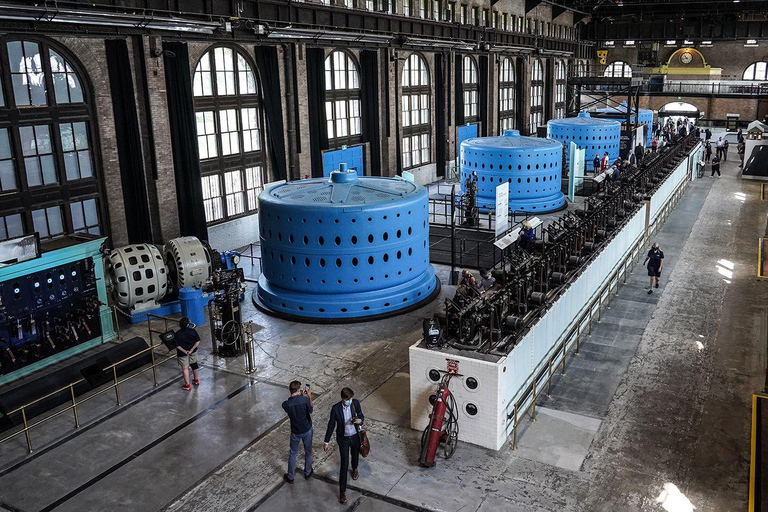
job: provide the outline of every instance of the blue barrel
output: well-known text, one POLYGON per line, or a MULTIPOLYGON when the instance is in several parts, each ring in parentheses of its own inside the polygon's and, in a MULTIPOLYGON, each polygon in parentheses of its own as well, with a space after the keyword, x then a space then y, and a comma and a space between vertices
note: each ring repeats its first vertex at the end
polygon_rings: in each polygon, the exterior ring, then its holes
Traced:
POLYGON ((440 287, 429 259, 428 192, 420 185, 397 177, 391 178, 358 176, 356 171, 332 171, 330 178, 317 178, 276 184, 264 190, 259 197, 259 218, 262 270, 253 298, 257 306, 280 315, 322 321, 348 321, 391 314, 432 299, 440 287))
POLYGON ((179 290, 179 297, 182 315, 188 317, 191 322, 199 326, 204 325, 206 320, 204 307, 205 303, 203 297, 203 293, 201 289, 193 287, 184 287, 179 290))
POLYGON ((479 208, 495 208, 496 187, 505 181, 509 183, 509 210, 514 211, 522 211, 540 213, 557 210, 565 206, 565 197, 561 190, 562 162, 563 155, 561 143, 553 140, 521 136, 518 130, 507 130, 503 136, 474 138, 463 141, 460 148, 460 171, 462 188, 466 185, 466 179, 476 172, 477 180, 477 193, 476 202, 479 208))
MULTIPOLYGON (((640 108, 639 111, 639 116, 638 123, 646 125, 646 146, 650 146, 652 142, 653 111, 648 109, 640 108)), ((616 106, 602 108, 595 110, 597 112, 611 115, 618 120, 620 118, 622 122, 626 119, 627 109, 627 102, 623 102, 616 106)), ((635 116, 637 110, 633 109, 631 117, 631 121, 634 123, 636 121, 635 116)))
POLYGON ((580 149, 585 149, 585 155, 584 170, 591 170, 595 154, 602 159, 606 151, 611 162, 615 161, 619 156, 621 129, 621 123, 618 121, 591 117, 589 113, 581 112, 578 117, 550 120, 547 124, 547 137, 559 141, 565 146, 566 154, 566 161, 570 164, 570 143, 574 142, 580 149))

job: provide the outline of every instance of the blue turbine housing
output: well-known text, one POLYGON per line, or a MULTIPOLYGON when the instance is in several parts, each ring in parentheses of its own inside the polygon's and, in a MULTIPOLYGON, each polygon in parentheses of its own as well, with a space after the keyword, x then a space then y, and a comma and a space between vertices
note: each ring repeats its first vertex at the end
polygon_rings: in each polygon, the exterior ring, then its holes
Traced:
POLYGON ((585 149, 585 170, 591 170, 595 154, 602 159, 606 151, 612 164, 619 156, 621 129, 621 123, 618 121, 591 117, 588 112, 580 112, 577 117, 551 120, 547 124, 547 137, 559 141, 565 146, 566 156, 566 161, 570 163, 570 142, 574 142, 580 149, 585 149))
POLYGON ((496 187, 505 181, 509 183, 509 210, 540 213, 557 210, 565 206, 565 197, 561 190, 562 162, 563 155, 561 143, 553 140, 521 136, 517 130, 507 130, 503 136, 474 138, 463 141, 460 148, 460 172, 462 188, 466 185, 466 180, 475 172, 477 176, 477 194, 476 201, 479 208, 495 208, 496 187))
POLYGON ((353 171, 332 171, 330 178, 317 178, 277 184, 266 189, 259 195, 259 213, 262 271, 253 299, 257 306, 269 312, 298 319, 338 322, 386 316, 411 309, 435 297, 441 286, 429 261, 428 192, 420 185, 400 178, 360 177, 353 171))

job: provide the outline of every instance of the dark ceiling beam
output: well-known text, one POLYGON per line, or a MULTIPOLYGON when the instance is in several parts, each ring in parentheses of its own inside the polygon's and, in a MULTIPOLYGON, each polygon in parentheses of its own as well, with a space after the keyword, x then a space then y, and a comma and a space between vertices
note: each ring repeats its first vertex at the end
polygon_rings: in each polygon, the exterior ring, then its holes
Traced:
POLYGON ((542 3, 544 1, 542 0, 525 0, 525 10, 526 14, 527 14, 542 3))

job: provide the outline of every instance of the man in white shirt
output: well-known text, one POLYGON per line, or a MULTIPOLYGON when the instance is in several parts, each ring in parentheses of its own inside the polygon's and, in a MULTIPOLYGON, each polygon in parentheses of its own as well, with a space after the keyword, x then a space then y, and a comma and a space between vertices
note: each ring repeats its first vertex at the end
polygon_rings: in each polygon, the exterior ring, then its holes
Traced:
POLYGON ((346 387, 341 390, 341 401, 333 405, 324 441, 324 451, 330 451, 330 442, 334 429, 336 430, 336 438, 340 451, 340 467, 339 480, 340 492, 339 503, 347 503, 346 491, 351 451, 352 479, 356 481, 359 477, 358 468, 360 449, 360 438, 356 428, 363 423, 364 417, 359 400, 353 399, 354 393, 350 388, 346 387))

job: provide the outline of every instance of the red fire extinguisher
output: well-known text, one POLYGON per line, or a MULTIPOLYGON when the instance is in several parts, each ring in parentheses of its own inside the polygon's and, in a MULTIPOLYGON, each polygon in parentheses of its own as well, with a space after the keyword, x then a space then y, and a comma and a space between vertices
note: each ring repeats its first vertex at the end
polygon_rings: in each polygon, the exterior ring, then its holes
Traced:
POLYGON ((446 373, 438 386, 436 394, 430 397, 433 407, 429 422, 422 437, 421 452, 419 463, 421 467, 434 467, 436 455, 439 447, 443 443, 445 459, 449 459, 454 454, 458 438, 458 426, 455 400, 449 388, 449 384, 453 374, 446 373))

